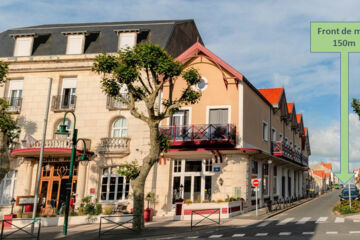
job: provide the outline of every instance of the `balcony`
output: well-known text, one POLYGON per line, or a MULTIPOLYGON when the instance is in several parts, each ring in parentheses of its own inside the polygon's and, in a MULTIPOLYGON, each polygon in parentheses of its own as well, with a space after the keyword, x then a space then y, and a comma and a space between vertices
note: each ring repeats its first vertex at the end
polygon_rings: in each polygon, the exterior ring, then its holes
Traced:
MULTIPOLYGON (((72 148, 72 139, 45 139, 44 152, 45 156, 70 156, 72 148)), ((40 153, 40 150, 42 142, 41 140, 37 140, 33 139, 23 140, 21 144, 17 144, 16 148, 12 151, 12 155, 15 156, 34 157, 38 157, 40 153)), ((84 139, 86 144, 86 150, 89 151, 91 147, 91 139, 84 139)), ((83 149, 83 144, 79 143, 77 146, 77 153, 82 153, 83 149)))
POLYGON ((120 155, 129 154, 130 152, 130 138, 124 138, 118 137, 120 138, 102 138, 100 142, 100 145, 98 150, 100 154, 109 155, 120 155))
POLYGON ((71 111, 75 109, 76 101, 76 95, 55 95, 57 96, 53 96, 52 99, 51 110, 56 112, 57 111, 71 111))
POLYGON ((107 99, 106 108, 109 110, 123 110, 128 108, 128 106, 120 101, 121 100, 118 100, 112 97, 108 96, 107 99))
POLYGON ((283 141, 278 141, 276 142, 272 142, 272 151, 274 156, 277 156, 282 157, 295 162, 301 164, 305 166, 308 166, 308 157, 305 156, 300 152, 293 148, 283 141))
POLYGON ((165 126, 159 128, 160 132, 170 138, 172 147, 192 146, 195 147, 199 146, 206 147, 219 147, 217 146, 231 147, 236 145, 236 127, 231 124, 208 124, 204 125, 194 125, 172 126, 165 126))
POLYGON ((14 97, 16 98, 7 98, 5 99, 9 105, 8 110, 7 108, 7 112, 12 113, 19 113, 21 111, 22 99, 23 98, 14 97))

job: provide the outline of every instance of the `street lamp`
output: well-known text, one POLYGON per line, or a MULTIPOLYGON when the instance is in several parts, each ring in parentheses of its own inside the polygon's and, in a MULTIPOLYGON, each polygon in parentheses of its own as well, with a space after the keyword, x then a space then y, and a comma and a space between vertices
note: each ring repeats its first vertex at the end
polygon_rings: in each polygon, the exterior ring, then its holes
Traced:
POLYGON ((13 215, 13 211, 14 205, 16 201, 13 197, 11 200, 11 215, 13 215))
POLYGON ((69 131, 67 130, 67 126, 65 123, 67 114, 69 113, 73 115, 74 121, 72 136, 72 149, 70 162, 69 173, 69 180, 67 184, 66 185, 66 193, 65 212, 63 230, 63 235, 67 235, 68 222, 69 210, 70 206, 71 190, 73 174, 73 167, 76 155, 76 146, 78 142, 78 141, 82 141, 84 146, 84 149, 78 161, 82 162, 85 161, 89 161, 89 159, 87 155, 86 154, 86 143, 84 139, 77 139, 77 135, 78 131, 75 127, 76 127, 76 117, 74 113, 72 112, 65 112, 62 124, 60 125, 58 130, 56 132, 57 135, 69 135, 69 131))

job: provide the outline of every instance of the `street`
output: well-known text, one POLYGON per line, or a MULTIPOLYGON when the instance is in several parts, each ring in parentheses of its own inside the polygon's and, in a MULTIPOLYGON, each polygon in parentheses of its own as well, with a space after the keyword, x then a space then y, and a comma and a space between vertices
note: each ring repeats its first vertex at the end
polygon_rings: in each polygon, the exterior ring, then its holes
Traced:
MULTIPOLYGON (((244 227, 239 227, 235 226, 217 231, 209 232, 208 230, 202 234, 193 234, 182 238, 196 238, 198 239, 205 238, 234 239, 234 238, 245 239, 313 239, 360 239, 360 221, 347 219, 335 215, 331 210, 339 200, 340 190, 336 190, 321 197, 278 215, 270 219, 251 225, 244 227)), ((163 239, 175 239, 180 237, 168 237, 163 239)))

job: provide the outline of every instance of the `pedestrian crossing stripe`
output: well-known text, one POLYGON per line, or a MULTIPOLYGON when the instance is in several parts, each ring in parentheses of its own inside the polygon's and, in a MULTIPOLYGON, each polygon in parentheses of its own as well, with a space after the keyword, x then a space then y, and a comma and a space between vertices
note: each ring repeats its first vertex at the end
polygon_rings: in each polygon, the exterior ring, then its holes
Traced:
POLYGON ((336 217, 335 222, 336 223, 344 223, 345 219, 344 218, 336 217))
POLYGON ((304 217, 300 219, 296 224, 304 224, 312 218, 310 217, 304 217))
POLYGON ((233 234, 232 237, 244 237, 246 235, 244 234, 233 234))
POLYGON ((272 222, 274 221, 265 221, 261 223, 256 227, 264 227, 268 225, 272 222))
POLYGON ((287 236, 291 235, 291 232, 281 232, 280 231, 279 236, 287 236))
POLYGON ((210 236, 208 237, 210 238, 220 238, 224 235, 212 235, 210 236))
POLYGON ((293 218, 287 218, 283 220, 276 225, 284 225, 292 221, 293 220, 295 219, 293 218))
POLYGON ((321 217, 315 222, 318 223, 322 223, 327 221, 328 217, 321 217))

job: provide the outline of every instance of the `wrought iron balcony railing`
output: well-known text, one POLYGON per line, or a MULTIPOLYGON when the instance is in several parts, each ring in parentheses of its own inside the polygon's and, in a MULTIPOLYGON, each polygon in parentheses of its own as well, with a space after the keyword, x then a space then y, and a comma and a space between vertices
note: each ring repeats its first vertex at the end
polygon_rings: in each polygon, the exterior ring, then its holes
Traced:
POLYGON ((52 97, 52 101, 51 108, 53 111, 63 111, 74 110, 76 105, 76 95, 57 95, 52 97))
POLYGON ((115 137, 113 138, 107 137, 109 138, 102 138, 100 142, 100 145, 99 152, 105 154, 109 154, 126 153, 130 153, 130 138, 119 138, 115 137))
POLYGON ((225 144, 236 145, 236 127, 232 124, 206 124, 204 125, 199 125, 165 126, 159 128, 160 133, 164 134, 171 139, 172 145, 186 145, 190 144, 201 145, 225 144))
MULTIPOLYGON (((45 148, 66 148, 71 149, 72 147, 72 140, 70 139, 49 139, 45 140, 45 148)), ((32 142, 23 141, 22 144, 21 148, 23 149, 26 148, 41 148, 41 145, 42 141, 40 140, 36 140, 32 142)), ((91 140, 89 139, 84 139, 86 144, 86 148, 88 151, 91 147, 91 140)), ((83 150, 83 144, 78 144, 77 147, 78 150, 83 150)))
POLYGON ((9 105, 8 110, 7 108, 7 112, 16 113, 20 112, 22 103, 22 98, 17 97, 13 98, 15 97, 10 97, 5 99, 9 105))
POLYGON ((116 99, 112 97, 108 96, 107 99, 106 108, 109 110, 118 110, 127 109, 128 107, 128 106, 119 100, 116 99))
POLYGON ((278 141, 276 142, 272 142, 272 151, 274 156, 284 157, 285 158, 306 166, 308 166, 308 157, 307 157, 300 152, 293 148, 283 141, 278 141))

